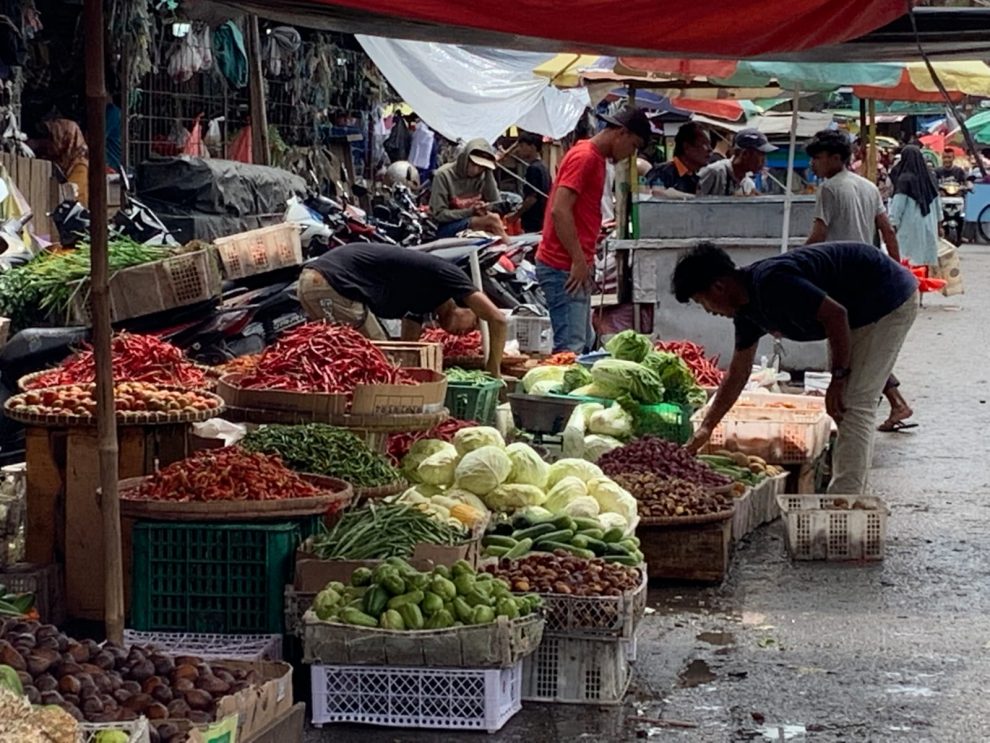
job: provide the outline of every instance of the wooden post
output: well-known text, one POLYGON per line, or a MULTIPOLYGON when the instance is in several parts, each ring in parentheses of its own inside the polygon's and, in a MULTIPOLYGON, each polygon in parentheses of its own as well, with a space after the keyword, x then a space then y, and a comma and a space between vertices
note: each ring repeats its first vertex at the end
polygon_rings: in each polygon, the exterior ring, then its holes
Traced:
POLYGON ((877 169, 878 162, 877 158, 876 137, 876 100, 870 99, 867 106, 868 110, 868 127, 867 138, 864 140, 867 145, 867 150, 866 167, 867 171, 865 175, 871 182, 876 183, 878 170, 877 169))
MULTIPOLYGON (((119 105, 121 112, 121 138, 120 142, 121 152, 120 164, 122 170, 126 172, 130 162, 129 153, 130 140, 129 131, 129 102, 131 90, 129 77, 130 73, 129 60, 126 43, 122 47, 119 71, 119 105)), ((126 198, 125 190, 121 187, 122 207, 126 198)))
POLYGON ((256 15, 247 16, 247 49, 249 64, 249 89, 253 160, 256 165, 270 165, 270 155, 265 91, 261 60, 262 50, 260 39, 259 23, 256 15))
POLYGON ((102 0, 84 0, 85 51, 87 115, 87 126, 89 138, 89 207, 91 215, 91 294, 94 354, 96 365, 97 435, 104 542, 105 590, 105 619, 107 639, 119 643, 123 640, 124 610, 119 505, 117 485, 118 450, 114 402, 108 276, 108 232, 105 141, 106 129, 106 101, 104 42, 105 26, 102 0))
POLYGON ((797 133, 799 121, 799 109, 800 89, 795 89, 793 94, 791 124, 790 128, 786 180, 784 199, 784 207, 780 253, 788 252, 790 242, 791 218, 793 199, 795 157, 797 133))

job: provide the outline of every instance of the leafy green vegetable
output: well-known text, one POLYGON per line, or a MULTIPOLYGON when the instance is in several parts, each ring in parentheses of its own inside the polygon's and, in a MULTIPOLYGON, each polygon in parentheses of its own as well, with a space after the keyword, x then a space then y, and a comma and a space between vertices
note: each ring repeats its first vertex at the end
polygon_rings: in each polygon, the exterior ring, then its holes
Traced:
POLYGON ((653 345, 650 337, 630 329, 621 332, 616 335, 605 345, 605 349, 616 359, 631 361, 639 363, 652 351, 653 345))
POLYGON ((693 373, 681 357, 670 352, 650 352, 643 361, 643 366, 657 374, 664 388, 664 402, 683 404, 691 404, 691 400, 700 400, 702 405, 708 397, 697 384, 693 373), (697 395, 700 390, 701 396, 697 395))
POLYGON ((614 389, 630 395, 640 402, 648 404, 663 402, 664 389, 660 379, 654 371, 636 362, 612 358, 606 358, 595 363, 591 371, 595 384, 614 389))
POLYGON ((590 371, 581 365, 573 365, 567 369, 563 377, 562 392, 569 393, 576 389, 592 384, 592 377, 590 371))

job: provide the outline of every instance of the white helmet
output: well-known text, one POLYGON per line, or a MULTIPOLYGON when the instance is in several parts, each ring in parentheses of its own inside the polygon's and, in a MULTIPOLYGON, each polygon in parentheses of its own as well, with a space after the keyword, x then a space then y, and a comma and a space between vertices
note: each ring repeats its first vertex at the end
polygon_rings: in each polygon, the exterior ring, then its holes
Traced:
POLYGON ((385 183, 391 186, 400 184, 404 185, 414 192, 418 191, 420 187, 420 178, 417 168, 407 161, 398 161, 393 163, 387 168, 385 176, 385 183))

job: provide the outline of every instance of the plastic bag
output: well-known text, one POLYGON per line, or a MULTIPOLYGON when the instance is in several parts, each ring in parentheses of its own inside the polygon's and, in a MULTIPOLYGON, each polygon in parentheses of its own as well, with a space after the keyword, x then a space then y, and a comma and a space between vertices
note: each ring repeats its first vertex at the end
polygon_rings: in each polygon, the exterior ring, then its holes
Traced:
POLYGON ((235 136, 228 150, 228 159, 236 161, 251 164, 253 163, 252 134, 251 125, 249 124, 239 131, 235 136))
POLYGON ((588 429, 591 433, 619 438, 632 436, 633 432, 633 417, 619 405, 613 405, 591 415, 588 421, 588 429))
POLYGON ((198 115, 195 120, 189 136, 182 148, 182 154, 194 157, 207 158, 211 157, 203 141, 202 130, 202 116, 198 115))
POLYGON ((586 403, 577 406, 573 411, 566 425, 562 435, 562 453, 565 458, 581 458, 584 454, 584 440, 587 433, 587 421, 591 415, 605 409, 600 403, 586 403))

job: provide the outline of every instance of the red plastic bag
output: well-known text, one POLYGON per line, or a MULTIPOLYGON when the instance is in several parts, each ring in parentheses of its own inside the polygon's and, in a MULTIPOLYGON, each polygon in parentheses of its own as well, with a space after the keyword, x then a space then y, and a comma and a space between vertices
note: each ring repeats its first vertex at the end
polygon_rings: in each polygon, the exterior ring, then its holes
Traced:
POLYGON ((250 164, 253 163, 252 136, 251 125, 249 124, 239 131, 232 141, 228 154, 228 159, 250 164))
POLYGON ((944 279, 931 278, 929 275, 929 267, 911 265, 908 260, 904 259, 900 262, 913 273, 918 281, 919 288, 919 292, 926 293, 940 291, 946 287, 947 283, 944 279))

